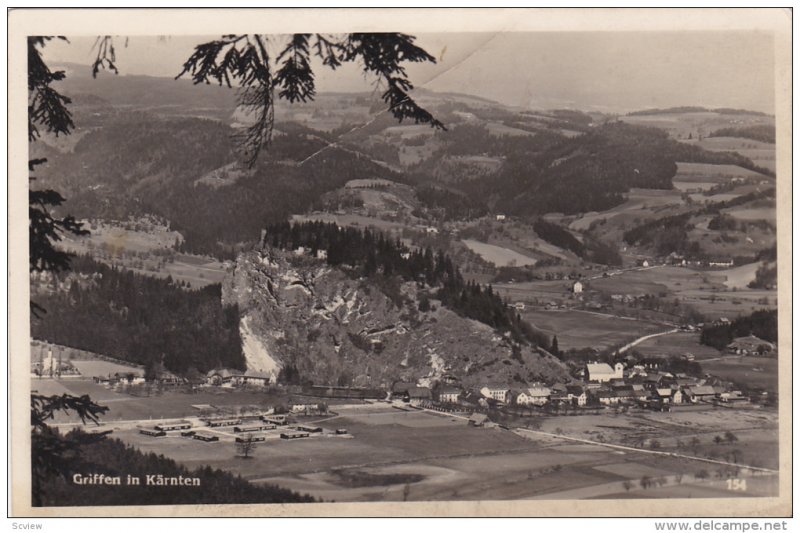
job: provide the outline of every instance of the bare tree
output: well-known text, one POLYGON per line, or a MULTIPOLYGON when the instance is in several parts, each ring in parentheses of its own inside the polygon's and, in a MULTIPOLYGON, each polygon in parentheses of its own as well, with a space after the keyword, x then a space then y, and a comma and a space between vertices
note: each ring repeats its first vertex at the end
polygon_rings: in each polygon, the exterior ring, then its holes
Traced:
POLYGON ((250 458, 255 450, 256 446, 256 443, 253 439, 253 434, 248 434, 242 437, 238 437, 235 443, 236 447, 236 453, 238 457, 246 458, 250 458))

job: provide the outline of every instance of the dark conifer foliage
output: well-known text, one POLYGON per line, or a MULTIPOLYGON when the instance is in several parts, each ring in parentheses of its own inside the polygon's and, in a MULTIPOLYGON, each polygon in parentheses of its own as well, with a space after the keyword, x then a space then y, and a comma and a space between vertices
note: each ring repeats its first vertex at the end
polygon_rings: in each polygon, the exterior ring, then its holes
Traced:
POLYGON ((385 88, 382 97, 392 115, 401 122, 406 119, 444 129, 444 125, 414 101, 409 92, 414 88, 407 75, 403 62, 435 62, 435 58, 414 44, 415 37, 399 33, 353 33, 343 35, 293 34, 277 56, 273 58, 270 53, 270 44, 282 37, 258 34, 228 35, 196 46, 194 52, 187 60, 177 78, 187 74, 196 84, 213 83, 239 88, 239 105, 251 114, 252 121, 239 136, 240 146, 248 166, 253 167, 262 148, 271 142, 274 123, 275 89, 279 89, 277 97, 292 102, 313 100, 315 93, 314 76, 309 64, 311 52, 322 59, 324 66, 335 69, 344 63, 357 62, 366 74, 376 75, 385 88))
POLYGON ((220 285, 211 285, 197 291, 187 291, 171 281, 144 276, 113 268, 85 257, 76 257, 73 261, 69 291, 51 294, 42 298, 42 304, 49 310, 46 319, 32 321, 32 337, 38 338, 152 367, 162 362, 167 369, 184 375, 192 368, 204 372, 218 366, 245 369, 245 364, 239 332, 239 313, 237 308, 221 306, 220 285))
POLYGON ((773 343, 778 341, 778 310, 758 310, 748 316, 740 317, 729 323, 718 323, 709 325, 703 328, 700 341, 721 351, 736 338, 752 335, 773 343))
POLYGON ((287 222, 268 226, 266 242, 276 248, 287 250, 295 250, 301 246, 314 256, 319 249, 327 252, 326 260, 329 265, 341 267, 357 275, 391 277, 424 284, 436 289, 436 296, 444 305, 462 316, 482 322, 502 332, 509 332, 516 341, 530 343, 543 347, 549 346, 549 339, 540 333, 514 313, 491 287, 465 281, 457 267, 443 251, 434 252, 430 247, 423 249, 410 249, 400 242, 385 237, 382 233, 349 227, 343 228, 331 223, 315 222, 292 224, 287 222))
POLYGON ((56 442, 86 441, 83 445, 72 450, 60 470, 46 472, 41 481, 44 488, 35 506, 79 506, 88 504, 101 506, 121 505, 231 504, 313 502, 315 498, 271 485, 254 485, 238 476, 208 466, 191 470, 162 455, 141 452, 117 439, 108 438, 98 439, 79 430, 74 430, 66 435, 50 434, 56 442), (85 475, 95 473, 119 478, 122 482, 119 486, 99 485, 76 485, 73 481, 73 474, 85 475), (159 475, 165 478, 179 477, 199 479, 199 486, 146 485, 148 476, 159 475), (141 481, 139 485, 125 483, 128 475, 141 481))

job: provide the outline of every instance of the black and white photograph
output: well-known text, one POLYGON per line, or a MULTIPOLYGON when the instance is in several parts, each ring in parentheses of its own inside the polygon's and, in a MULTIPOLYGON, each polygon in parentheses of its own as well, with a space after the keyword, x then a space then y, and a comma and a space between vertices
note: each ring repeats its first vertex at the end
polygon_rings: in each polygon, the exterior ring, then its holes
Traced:
POLYGON ((9 142, 20 151, 9 175, 14 283, 11 371, 12 499, 20 513, 36 516, 181 514, 183 506, 248 504, 241 515, 272 515, 366 514, 431 515, 424 505, 443 503, 440 515, 791 515, 791 464, 791 14, 779 9, 736 9, 352 10, 96 10, 11 13, 10 83, 27 83, 27 108, 19 92, 10 102, 9 142))

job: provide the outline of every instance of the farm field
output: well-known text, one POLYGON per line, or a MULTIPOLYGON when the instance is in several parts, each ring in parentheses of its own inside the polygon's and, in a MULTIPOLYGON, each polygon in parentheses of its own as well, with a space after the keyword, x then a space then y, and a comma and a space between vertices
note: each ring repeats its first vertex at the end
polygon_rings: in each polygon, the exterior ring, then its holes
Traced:
POLYGON ((750 221, 764 220, 773 222, 777 220, 777 210, 775 206, 755 207, 750 207, 742 206, 724 210, 725 213, 739 220, 750 221))
MULTIPOLYGON (((625 122, 632 124, 654 127, 667 131, 670 136, 690 144, 695 143, 699 132, 701 131, 709 133, 725 127, 739 127, 764 124, 770 125, 774 124, 774 117, 755 115, 735 115, 720 113, 712 111, 692 111, 679 113, 657 113, 646 115, 627 115, 619 118, 625 122), (690 134, 696 139, 693 140, 686 140, 690 134)), ((747 139, 736 139, 747 143, 754 142, 747 139)), ((710 138, 704 136, 703 141, 710 138)))
POLYGON ((179 232, 169 230, 162 226, 149 226, 151 231, 143 231, 132 229, 127 229, 118 225, 101 222, 95 222, 83 221, 84 225, 92 233, 83 237, 78 237, 67 235, 63 241, 65 245, 86 248, 96 247, 101 248, 106 248, 112 253, 125 251, 132 252, 146 252, 155 250, 172 248, 176 242, 182 241, 182 237, 179 232))
MULTIPOLYGON (((778 453, 777 414, 774 410, 718 408, 710 406, 676 406, 671 412, 659 413, 646 411, 615 414, 608 412, 598 415, 541 417, 541 431, 555 433, 559 431, 568 436, 596 441, 600 439, 610 443, 647 448, 653 439, 658 440, 661 451, 678 451, 679 441, 687 448, 693 436, 697 438, 696 450, 683 449, 682 453, 703 457, 710 456, 720 458, 735 449, 739 451, 741 464, 776 469, 778 465, 778 453), (723 434, 730 430, 737 438, 736 442, 719 444, 714 443, 714 437, 723 434)), ((703 466, 711 471, 713 465, 703 466)))
POLYGON ((222 281, 226 273, 225 265, 211 258, 173 252, 173 261, 166 261, 158 255, 146 255, 156 252, 162 254, 173 249, 176 242, 182 241, 182 236, 177 232, 162 229, 150 231, 137 231, 101 223, 94 223, 90 235, 83 237, 66 236, 58 246, 72 253, 91 255, 97 260, 116 266, 120 266, 143 275, 166 278, 171 276, 174 280, 188 282, 193 287, 201 287, 222 281), (134 254, 144 255, 138 262, 134 254))
POLYGON ((700 332, 678 332, 665 336, 655 337, 644 341, 636 345, 635 350, 645 356, 681 356, 688 353, 694 355, 697 361, 702 363, 703 359, 716 358, 720 356, 720 352, 714 348, 699 343, 700 336, 700 332))
POLYGON ((529 257, 510 249, 469 239, 461 241, 471 250, 479 255, 485 260, 499 266, 519 266, 532 265, 536 264, 536 259, 529 257))
POLYGON ((703 314, 712 319, 725 318, 732 319, 743 315, 747 315, 758 309, 773 309, 777 307, 777 295, 775 291, 755 289, 737 290, 719 290, 712 292, 700 290, 688 289, 677 294, 681 302, 690 305, 703 314))
POLYGON ((683 141, 685 142, 699 146, 704 149, 712 151, 734 151, 752 160, 757 165, 775 171, 775 145, 749 139, 729 137, 707 137, 699 141, 683 141))
MULTIPOLYGON (((569 491, 577 491, 578 497, 597 497, 622 491, 625 479, 635 481, 644 475, 651 476, 691 475, 703 466, 695 461, 619 451, 592 444, 577 445, 554 437, 519 434, 498 428, 472 428, 462 418, 416 411, 407 412, 373 405, 362 409, 347 409, 345 413, 313 424, 329 429, 347 428, 351 438, 319 436, 295 441, 271 439, 257 446, 252 459, 237 458, 231 441, 206 443, 176 437, 154 438, 140 435, 133 428, 114 431, 116 436, 146 452, 164 454, 189 467, 208 465, 240 474, 252 482, 275 484, 330 501, 366 501, 411 500, 562 498, 569 491)), ((629 417, 597 416, 557 417, 552 420, 574 424, 581 421, 584 428, 629 417)), ((629 425, 636 431, 642 424, 660 434, 672 433, 677 422, 671 418, 663 423, 642 419, 629 425)), ((697 422, 709 422, 711 428, 717 427, 710 415, 701 415, 697 422)), ((755 417, 734 427, 763 422, 755 417)), ((685 414, 679 414, 680 422, 693 423, 685 414)), ((692 486, 704 487, 707 482, 695 481, 692 486)), ((564 425, 567 431, 578 431, 576 427, 564 425)), ((748 438, 742 430, 742 443, 748 438)))
POLYGON ((761 265, 762 264, 757 262, 717 272, 720 275, 726 278, 724 282, 725 286, 729 288, 743 289, 747 288, 748 284, 756 279, 756 272, 761 265))
POLYGON ((559 347, 563 350, 591 347, 599 350, 624 344, 644 335, 663 331, 666 326, 649 322, 622 318, 597 313, 572 310, 555 310, 551 311, 526 311, 522 313, 522 318, 549 335, 557 335, 559 347))
POLYGON ((715 360, 701 362, 704 371, 741 385, 746 385, 753 388, 760 388, 770 392, 778 392, 778 384, 779 360, 775 358, 732 356, 727 355, 715 360))
POLYGON ((568 224, 570 229, 582 231, 588 229, 592 223, 602 220, 610 220, 623 214, 628 215, 635 214, 641 218, 649 218, 654 216, 654 211, 668 206, 679 206, 685 203, 682 198, 679 190, 661 190, 632 188, 629 192, 625 203, 605 211, 599 212, 588 212, 568 224))
MULTIPOLYGON (((200 413, 193 405, 209 404, 214 406, 235 408, 242 406, 270 407, 280 403, 286 403, 288 398, 284 395, 262 391, 229 390, 217 388, 201 388, 192 393, 165 390, 160 394, 149 396, 137 396, 112 390, 95 383, 90 379, 31 379, 31 387, 44 395, 68 393, 78 395, 88 394, 95 401, 111 409, 100 419, 105 423, 111 424, 115 421, 126 420, 173 418, 188 416, 195 416, 200 413)), ((73 423, 77 420, 57 414, 56 423, 73 423)))
POLYGON ((626 294, 633 295, 658 294, 667 291, 667 286, 660 282, 667 277, 660 271, 664 267, 651 267, 651 268, 639 270, 629 270, 607 277, 602 277, 588 281, 588 288, 609 294, 626 294))
POLYGON ((749 178, 768 179, 765 175, 756 172, 739 166, 726 164, 720 165, 701 163, 677 162, 678 171, 672 182, 696 182, 725 183, 729 181, 733 178, 740 178, 745 179, 749 178))
POLYGON ((569 280, 554 280, 552 281, 518 282, 493 285, 493 289, 503 297, 513 302, 520 301, 529 303, 538 302, 544 304, 551 301, 560 302, 572 296, 569 290, 570 284, 569 280))
POLYGON ((71 359, 72 365, 76 367, 82 376, 89 378, 99 376, 97 377, 112 375, 116 373, 125 374, 132 373, 139 376, 144 376, 144 369, 140 367, 129 366, 107 361, 99 360, 81 360, 71 359))

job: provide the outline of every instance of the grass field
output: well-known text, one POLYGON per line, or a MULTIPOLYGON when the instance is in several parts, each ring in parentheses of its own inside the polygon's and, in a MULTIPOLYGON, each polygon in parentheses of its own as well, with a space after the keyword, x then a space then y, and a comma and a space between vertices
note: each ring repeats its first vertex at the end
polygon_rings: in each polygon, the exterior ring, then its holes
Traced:
POLYGON ((715 358, 720 357, 720 352, 714 348, 699 343, 700 332, 678 332, 665 336, 655 337, 644 341, 635 346, 635 350, 646 356, 681 356, 688 353, 694 355, 697 361, 702 363, 702 359, 715 358))
POLYGON ((84 377, 103 377, 117 373, 123 374, 132 373, 140 376, 144 376, 144 370, 139 367, 129 366, 102 360, 71 360, 71 362, 84 377))
POLYGON ((179 233, 162 228, 151 231, 128 230, 121 227, 100 223, 96 223, 89 236, 77 238, 67 236, 59 245, 68 251, 80 254, 88 254, 100 261, 124 268, 145 275, 163 278, 171 276, 174 280, 187 282, 196 288, 221 282, 226 274, 225 265, 211 258, 186 254, 175 254, 172 262, 159 260, 155 255, 141 259, 139 264, 130 254, 147 254, 153 252, 171 250, 182 238, 179 233))
POLYGON ((610 220, 623 215, 635 215, 643 219, 655 216, 653 212, 661 208, 680 205, 684 203, 679 191, 673 190, 660 190, 631 188, 628 194, 626 202, 609 210, 598 212, 589 212, 569 223, 570 229, 582 231, 588 229, 592 223, 602 220, 610 220))
MULTIPOLYGON (((147 397, 136 396, 108 389, 88 379, 53 380, 45 379, 32 379, 32 388, 37 390, 42 394, 61 394, 65 392, 77 395, 88 394, 95 401, 110 408, 109 412, 101 418, 108 423, 120 420, 128 420, 170 418, 197 415, 198 411, 192 405, 209 404, 219 407, 234 407, 248 405, 268 408, 279 403, 288 403, 288 398, 284 395, 279 395, 267 392, 232 390, 216 388, 202 388, 193 393, 184 393, 167 390, 160 394, 147 397)), ((62 423, 76 421, 58 414, 56 421, 62 423)))
POLYGON ((733 178, 762 178, 767 179, 764 175, 745 168, 733 165, 720 165, 701 163, 677 162, 678 170, 672 182, 701 182, 724 183, 729 181, 733 178))
POLYGON ((485 260, 499 266, 517 266, 534 265, 537 260, 510 249, 469 239, 461 241, 471 250, 479 255, 485 260))
POLYGON ((725 356, 716 360, 701 362, 704 371, 741 385, 763 389, 772 392, 778 392, 778 380, 779 362, 777 358, 766 358, 731 356, 725 356))
POLYGON ((777 219, 777 211, 774 206, 766 207, 748 207, 742 206, 724 210, 725 213, 739 220, 748 221, 766 220, 774 223, 777 219))
POLYGON ((634 270, 626 271, 620 274, 604 278, 599 278, 589 282, 592 289, 609 294, 625 294, 634 295, 659 294, 667 291, 667 286, 661 282, 663 277, 659 271, 662 268, 655 268, 646 270, 634 270))
POLYGON ((661 331, 665 329, 663 325, 642 321, 624 319, 602 314, 571 310, 556 310, 552 311, 524 311, 521 317, 549 335, 557 335, 559 347, 563 350, 591 347, 601 350, 610 347, 624 344, 641 336, 661 331))
MULTIPOLYGON (((328 429, 347 428, 351 438, 320 436, 294 441, 271 439, 257 446, 252 459, 235 458, 235 447, 229 438, 210 444, 177 437, 153 438, 140 435, 136 429, 120 429, 114 435, 146 452, 162 453, 190 467, 210 465, 237 473, 254 482, 276 484, 330 501, 473 500, 600 497, 624 491, 622 482, 648 476, 690 475, 703 465, 689 460, 618 451, 594 444, 576 444, 553 437, 528 434, 524 436, 498 428, 470 428, 462 418, 413 411, 407 412, 379 406, 343 409, 340 415, 314 424, 328 429)), ((657 413, 625 416, 606 415, 544 418, 543 427, 552 432, 558 427, 567 435, 596 436, 598 430, 616 439, 644 431, 665 439, 665 446, 670 446, 669 438, 698 434, 711 443, 713 432, 729 426, 739 435, 741 449, 760 435, 762 445, 775 436, 762 430, 773 423, 768 413, 745 412, 740 418, 714 412, 657 413)), ((690 485, 704 487, 707 481, 690 485)), ((676 489, 675 497, 685 494, 676 489)))
POLYGON ((757 262, 725 270, 719 271, 718 274, 726 278, 724 283, 726 287, 730 288, 745 289, 750 282, 755 280, 756 272, 761 265, 762 264, 757 262))
MULTIPOLYGON (((266 405, 280 399, 261 393, 228 393, 166 394, 148 398, 135 398, 104 389, 87 380, 33 380, 33 385, 39 392, 85 394, 111 407, 103 429, 114 429, 113 435, 145 452, 161 453, 190 467, 209 466, 223 468, 255 482, 273 483, 328 500, 345 501, 403 500, 404 494, 411 500, 600 497, 622 491, 622 481, 648 476, 688 475, 700 468, 695 462, 613 450, 597 445, 572 443, 548 436, 523 436, 497 428, 470 428, 464 419, 417 411, 400 411, 383 404, 340 406, 331 416, 312 423, 328 430, 325 434, 294 441, 283 440, 270 433, 267 441, 258 445, 252 459, 237 458, 231 429, 199 429, 205 433, 219 434, 221 441, 209 443, 173 436, 154 438, 139 434, 139 428, 152 427, 161 419, 175 419, 200 415, 193 405, 208 404, 217 406, 266 405), (332 429, 347 428, 349 436, 332 436, 332 429)), ((701 438, 699 453, 726 454, 735 446, 742 458, 756 459, 749 449, 774 450, 774 416, 769 412, 718 410, 612 415, 542 417, 542 430, 595 440, 600 434, 610 442, 627 443, 640 435, 660 439, 664 448, 675 446, 678 439, 701 438), (723 431, 733 430, 740 440, 734 445, 713 445, 713 436, 723 431)))

